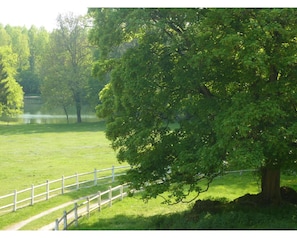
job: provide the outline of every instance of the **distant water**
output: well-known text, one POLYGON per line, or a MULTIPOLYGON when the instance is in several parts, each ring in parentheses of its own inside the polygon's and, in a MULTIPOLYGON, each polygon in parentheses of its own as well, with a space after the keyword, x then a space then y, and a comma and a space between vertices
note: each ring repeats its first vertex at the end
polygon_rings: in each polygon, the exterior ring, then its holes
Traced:
MULTIPOLYGON (((39 114, 35 114, 25 113, 23 114, 18 116, 18 121, 23 123, 26 124, 43 124, 62 123, 67 123, 67 120, 66 115, 59 115, 39 114)), ((96 115, 81 115, 82 121, 85 122, 93 122, 98 121, 98 117, 97 119, 96 115)), ((77 118, 76 119, 76 115, 69 115, 68 117, 69 123, 71 123, 76 122, 77 118)))
MULTIPOLYGON (((18 122, 26 124, 40 124, 63 123, 67 123, 67 118, 66 116, 60 108, 54 109, 55 113, 51 113, 44 108, 42 100, 40 96, 25 96, 24 99, 24 114, 20 115, 16 119, 18 122)), ((83 122, 94 122, 99 120, 95 114, 96 113, 89 112, 86 114, 82 114, 81 117, 83 122)), ((71 123, 76 122, 77 118, 75 113, 70 113, 68 116, 69 123, 71 123)), ((73 109, 71 110, 75 112, 73 109)))

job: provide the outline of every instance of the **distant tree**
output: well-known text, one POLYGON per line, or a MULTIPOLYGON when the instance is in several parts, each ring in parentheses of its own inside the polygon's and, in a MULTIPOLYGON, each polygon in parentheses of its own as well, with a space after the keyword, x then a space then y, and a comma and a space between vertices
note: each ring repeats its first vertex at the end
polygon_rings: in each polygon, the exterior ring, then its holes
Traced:
POLYGON ((10 35, 6 32, 5 28, 0 24, 0 47, 3 46, 10 46, 11 44, 11 39, 10 35))
MULTIPOLYGON (((71 90, 67 90, 68 85, 66 80, 61 80, 55 80, 55 75, 59 79, 60 75, 59 73, 58 77, 57 74, 53 74, 46 77, 44 78, 42 84, 41 90, 42 92, 42 96, 45 100, 45 107, 50 110, 55 110, 57 106, 60 106, 65 114, 68 124, 69 122, 69 110, 70 108, 73 104, 72 95, 70 91, 71 90), (63 89, 65 90, 60 90, 63 89)), ((67 77, 66 72, 65 73, 65 77, 67 77)))
POLYGON ((6 120, 17 115, 21 113, 23 108, 23 92, 21 87, 16 81, 14 77, 16 73, 16 69, 14 68, 16 63, 16 56, 9 47, 0 47, 0 116, 6 120))
POLYGON ((40 83, 42 79, 45 75, 43 73, 43 69, 41 63, 47 49, 49 38, 49 34, 44 27, 37 28, 33 25, 29 30, 24 27, 18 27, 7 25, 4 27, 0 24, 0 46, 6 46, 11 48, 13 53, 17 55, 16 67, 17 73, 15 76, 15 78, 22 87, 25 94, 40 94, 40 83))
POLYGON ((11 46, 12 50, 17 56, 17 71, 20 72, 24 70, 28 69, 29 65, 29 61, 28 61, 30 54, 28 42, 28 38, 27 29, 23 27, 13 27, 9 25, 6 25, 5 28, 6 32, 7 32, 11 39, 11 46))
POLYGON ((43 28, 38 29, 33 25, 27 32, 28 36, 29 50, 30 53, 28 58, 29 66, 27 69, 21 71, 19 75, 19 81, 23 88, 25 94, 40 94, 40 86, 43 75, 43 71, 41 63, 47 49, 49 38, 49 33, 43 28))
POLYGON ((40 95, 40 85, 41 79, 39 74, 35 73, 34 73, 29 69, 28 69, 20 72, 19 71, 18 77, 18 81, 21 86, 22 86, 23 90, 26 95, 30 94, 33 95, 40 95))
POLYGON ((215 177, 222 174, 228 164, 229 168, 253 168, 258 170, 261 180, 261 197, 265 202, 279 204, 281 200, 280 189, 280 171, 287 169, 296 169, 297 140, 296 136, 297 124, 297 99, 296 54, 297 50, 296 37, 297 9, 91 9, 94 20, 94 26, 91 33, 92 42, 98 46, 101 58, 97 68, 98 73, 103 70, 110 71, 111 81, 100 93, 102 104, 98 106, 98 116, 106 118, 107 124, 106 134, 117 152, 118 160, 128 162, 131 166, 125 179, 132 187, 138 189, 143 188, 147 199, 169 191, 168 203, 183 201, 193 192, 199 194, 207 189, 215 177), (136 39, 137 45, 126 50, 120 58, 113 58, 112 53, 119 45, 136 39))
POLYGON ((76 109, 77 120, 78 124, 82 121, 81 116, 82 105, 86 95, 86 88, 88 84, 88 81, 91 76, 92 56, 92 52, 88 40, 88 31, 86 18, 82 16, 75 16, 71 13, 64 15, 59 15, 57 19, 58 28, 53 31, 50 36, 50 45, 48 53, 44 60, 45 74, 48 78, 43 82, 42 89, 42 94, 45 100, 50 104, 56 102, 57 96, 59 94, 64 96, 65 102, 63 105, 68 105, 70 101, 73 103, 76 109), (55 93, 50 95, 48 92, 55 89, 55 93))

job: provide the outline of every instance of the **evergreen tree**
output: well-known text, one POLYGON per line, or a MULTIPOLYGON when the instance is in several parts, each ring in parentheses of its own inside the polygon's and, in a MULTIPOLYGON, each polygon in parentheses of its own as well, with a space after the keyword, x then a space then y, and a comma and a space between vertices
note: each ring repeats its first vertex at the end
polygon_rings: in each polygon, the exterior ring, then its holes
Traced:
POLYGON ((16 70, 14 67, 15 59, 14 55, 9 47, 0 47, 0 116, 5 119, 13 117, 21 113, 23 106, 23 92, 21 87, 16 81, 14 77, 16 70))

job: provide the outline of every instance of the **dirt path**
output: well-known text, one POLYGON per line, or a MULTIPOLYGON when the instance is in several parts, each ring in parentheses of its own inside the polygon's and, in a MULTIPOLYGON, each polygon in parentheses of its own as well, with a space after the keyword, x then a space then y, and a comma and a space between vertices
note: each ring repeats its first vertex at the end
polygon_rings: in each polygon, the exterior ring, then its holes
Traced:
MULTIPOLYGON (((52 208, 30 218, 20 222, 16 223, 12 225, 7 226, 9 227, 4 228, 4 230, 18 230, 20 229, 31 222, 38 219, 55 211, 63 208, 73 204, 80 199, 78 199, 78 200, 65 203, 56 207, 52 208)), ((55 227, 53 226, 50 228, 51 223, 50 225, 47 225, 49 229, 46 230, 50 230, 55 227)), ((46 227, 43 227, 43 230, 45 230, 46 227)))
MULTIPOLYGON (((55 221, 38 229, 39 230, 54 230, 56 223, 55 225, 55 221)), ((67 220, 74 220, 74 213, 72 213, 67 215, 67 220)), ((84 207, 78 209, 78 214, 81 214, 85 213, 86 208, 84 207)), ((98 205, 94 204, 89 206, 90 210, 95 210, 92 208, 97 208, 97 206, 98 205)))
MULTIPOLYGON (((65 203, 53 208, 47 210, 25 220, 8 226, 3 229, 4 230, 20 230, 21 228, 35 220, 39 219, 44 216, 52 213, 53 212, 73 204, 79 201, 84 200, 88 197, 85 196, 75 200, 65 203)), ((55 221, 53 221, 53 222, 42 227, 36 230, 54 230, 55 225, 55 221)), ((89 209, 92 210, 94 205, 94 208, 98 206, 95 204, 92 205, 90 205, 89 209)), ((83 213, 82 210, 86 209, 85 208, 81 208, 77 210, 81 211, 81 212, 78 213, 81 214, 83 213)), ((67 218, 73 218, 74 216, 74 214, 69 214, 69 217, 67 218)), ((105 203, 108 200, 102 201, 103 203, 101 204, 105 204, 105 203)), ((96 195, 94 194, 93 194, 89 196, 96 195)))

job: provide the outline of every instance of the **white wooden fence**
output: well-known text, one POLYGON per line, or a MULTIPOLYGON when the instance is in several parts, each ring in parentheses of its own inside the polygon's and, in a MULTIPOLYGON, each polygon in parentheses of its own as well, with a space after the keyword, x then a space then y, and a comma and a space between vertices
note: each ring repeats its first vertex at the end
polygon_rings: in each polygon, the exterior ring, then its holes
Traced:
POLYGON ((91 172, 81 173, 80 174, 76 173, 75 175, 64 177, 63 175, 60 179, 52 180, 46 180, 46 182, 42 184, 37 185, 33 185, 29 188, 24 189, 19 191, 14 190, 14 192, 0 197, 0 214, 15 211, 20 208, 32 205, 37 202, 47 200, 54 196, 87 187, 96 186, 100 180, 101 184, 106 183, 114 182, 115 178, 124 174, 126 169, 131 166, 117 166, 119 167, 112 166, 111 168, 103 169, 99 170, 95 169, 91 172))
MULTIPOLYGON (((83 202, 79 206, 76 202, 71 210, 67 211, 65 210, 62 217, 55 220, 55 224, 53 230, 59 230, 61 229, 66 230, 70 225, 75 224, 75 226, 78 226, 78 220, 84 216, 89 217, 91 212, 95 210, 101 211, 102 207, 107 204, 110 208, 112 205, 112 201, 119 198, 122 200, 126 195, 127 197, 127 192, 124 192, 125 185, 120 185, 113 188, 109 185, 109 189, 103 192, 98 192, 97 194, 91 195, 85 198, 83 202), (113 191, 119 191, 115 196, 113 193, 113 191), (107 198, 102 196, 107 195, 109 196, 107 198)), ((245 172, 253 172, 257 170, 251 169, 247 169, 245 170, 225 171, 224 174, 239 173, 241 176, 245 172)))
POLYGON ((66 231, 68 227, 73 224, 78 225, 78 220, 82 217, 86 215, 89 217, 90 213, 91 212, 97 209, 99 211, 101 210, 103 206, 108 204, 109 207, 113 206, 112 205, 112 201, 118 199, 123 200, 124 196, 126 196, 128 192, 124 192, 124 189, 125 185, 120 185, 113 188, 110 185, 109 189, 103 192, 98 192, 97 194, 89 196, 85 199, 85 201, 78 205, 76 201, 72 210, 66 211, 66 209, 63 213, 63 216, 55 221, 55 226, 52 230, 58 230, 61 228, 66 231))

